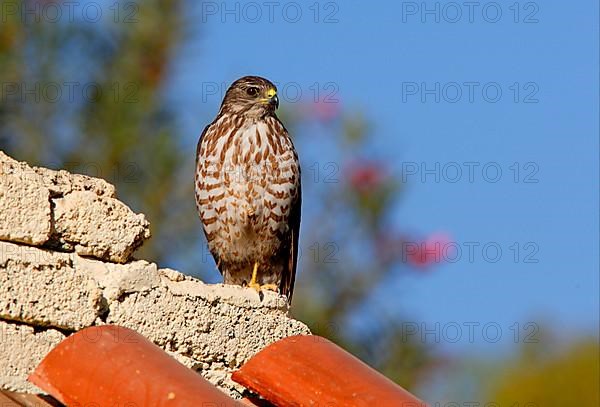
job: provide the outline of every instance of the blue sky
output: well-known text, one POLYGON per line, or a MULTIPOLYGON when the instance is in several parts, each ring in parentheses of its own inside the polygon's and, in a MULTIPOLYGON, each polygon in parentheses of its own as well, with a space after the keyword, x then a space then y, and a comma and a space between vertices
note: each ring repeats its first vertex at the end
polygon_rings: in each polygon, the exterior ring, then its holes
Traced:
POLYGON ((181 49, 185 62, 174 67, 178 83, 190 91, 180 99, 185 126, 190 130, 190 146, 205 124, 217 112, 220 96, 207 95, 207 85, 227 83, 244 74, 260 74, 280 84, 298 84, 305 95, 311 95, 311 84, 336 83, 344 107, 362 109, 374 126, 378 148, 401 167, 417 171, 407 177, 407 191, 393 219, 401 229, 423 232, 448 231, 464 251, 457 262, 440 267, 434 273, 401 279, 400 300, 382 299, 385 307, 407 310, 419 326, 462 326, 466 335, 466 323, 497 324, 504 334, 497 344, 485 339, 482 331, 475 332, 475 343, 442 341, 448 351, 482 350, 494 352, 513 344, 514 324, 538 323, 550 324, 568 336, 597 331, 599 275, 598 228, 598 120, 598 3, 587 1, 566 4, 558 1, 478 3, 471 17, 463 5, 460 17, 449 2, 390 2, 379 5, 356 1, 308 3, 275 1, 271 23, 268 6, 259 1, 250 8, 235 2, 205 2, 204 10, 198 5, 192 17, 205 23, 190 32, 185 46, 181 49), (439 23, 435 14, 421 15, 422 4, 433 10, 439 5, 439 23), (438 183, 431 172, 423 178, 422 169, 432 169, 440 178, 438 183), (472 262, 467 256, 468 245, 475 245, 472 262), (503 251, 496 262, 490 261, 498 247, 503 251), (233 12, 222 15, 224 5, 233 12), (338 22, 324 23, 326 16, 338 22), (468 167, 475 169, 470 181, 468 167), (499 168, 503 173, 493 182, 499 168))

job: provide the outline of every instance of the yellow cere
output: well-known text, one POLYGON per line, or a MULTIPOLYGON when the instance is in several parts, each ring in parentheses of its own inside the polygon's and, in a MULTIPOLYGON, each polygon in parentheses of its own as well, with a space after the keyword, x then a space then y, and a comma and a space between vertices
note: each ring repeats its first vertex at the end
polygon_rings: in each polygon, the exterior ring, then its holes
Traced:
POLYGON ((267 94, 266 94, 268 98, 271 98, 276 95, 277 92, 276 91, 274 88, 270 88, 267 92, 267 94))

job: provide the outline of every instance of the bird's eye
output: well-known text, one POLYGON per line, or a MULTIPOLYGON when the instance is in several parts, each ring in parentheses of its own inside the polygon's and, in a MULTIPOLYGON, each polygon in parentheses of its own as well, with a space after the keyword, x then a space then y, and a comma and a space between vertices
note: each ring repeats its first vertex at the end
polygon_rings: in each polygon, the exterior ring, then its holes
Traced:
POLYGON ((259 91, 260 90, 256 87, 249 87, 246 91, 249 96, 254 96, 258 95, 259 91))

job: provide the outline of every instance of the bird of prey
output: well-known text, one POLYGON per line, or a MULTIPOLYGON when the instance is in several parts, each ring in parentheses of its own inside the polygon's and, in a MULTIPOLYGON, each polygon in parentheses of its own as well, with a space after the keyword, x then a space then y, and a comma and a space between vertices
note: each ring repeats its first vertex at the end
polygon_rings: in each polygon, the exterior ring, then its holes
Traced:
POLYGON ((216 118, 204 129, 197 146, 195 181, 195 195, 197 208, 210 251, 226 284, 235 284, 250 287, 260 292, 264 289, 275 291, 286 296, 291 304, 298 254, 298 242, 300 222, 301 196, 300 165, 291 138, 275 112, 279 105, 276 86, 268 80, 257 76, 245 76, 235 81, 227 90, 216 118))

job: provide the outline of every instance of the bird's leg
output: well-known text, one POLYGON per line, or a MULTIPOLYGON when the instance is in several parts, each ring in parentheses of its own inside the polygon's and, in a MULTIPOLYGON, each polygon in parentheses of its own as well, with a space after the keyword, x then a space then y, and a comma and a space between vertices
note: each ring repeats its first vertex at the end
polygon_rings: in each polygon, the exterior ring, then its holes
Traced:
POLYGON ((278 286, 275 284, 269 284, 261 285, 257 282, 258 262, 255 262, 253 269, 251 280, 248 284, 248 287, 255 289, 256 291, 260 293, 262 289, 264 289, 274 291, 278 291, 278 286))
POLYGON ((258 292, 260 292, 261 288, 260 284, 257 283, 258 262, 255 262, 254 265, 251 280, 248 284, 248 287, 255 289, 258 292))

